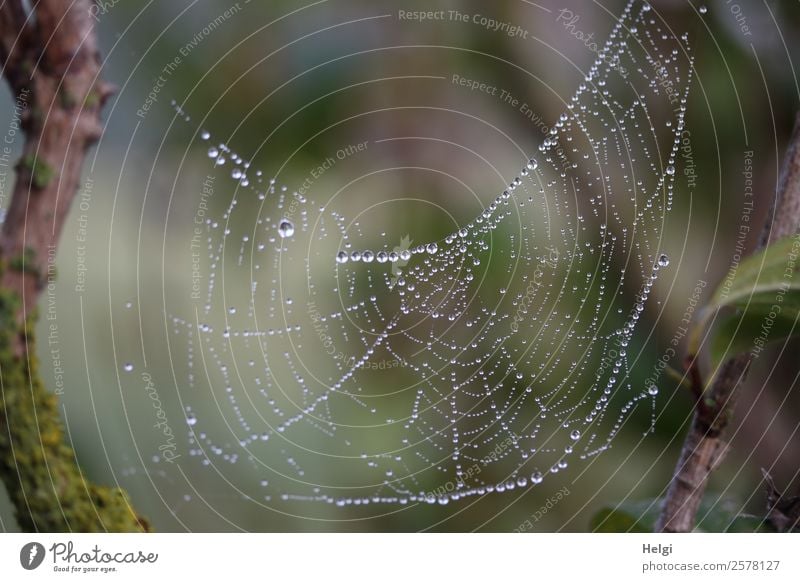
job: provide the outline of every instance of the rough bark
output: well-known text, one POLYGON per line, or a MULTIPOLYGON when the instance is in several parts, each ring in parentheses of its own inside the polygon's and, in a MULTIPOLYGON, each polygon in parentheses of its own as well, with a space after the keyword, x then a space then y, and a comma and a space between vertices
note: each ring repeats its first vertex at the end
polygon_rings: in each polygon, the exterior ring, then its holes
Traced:
POLYGON ((100 60, 90 12, 91 0, 38 0, 29 14, 21 0, 0 0, 0 62, 4 75, 20 104, 21 122, 26 137, 9 208, 0 233, 0 476, 15 506, 19 526, 28 531, 147 531, 149 525, 133 511, 123 491, 92 484, 82 475, 72 450, 66 445, 56 397, 47 391, 38 375, 33 336, 37 300, 46 281, 48 255, 54 253, 71 204, 77 190, 87 149, 99 138, 102 129, 100 111, 112 88, 100 80, 100 60))
MULTIPOLYGON (((695 376, 693 383, 697 388, 697 401, 691 425, 684 442, 677 466, 667 492, 656 530, 666 532, 688 532, 694 528, 697 512, 706 489, 708 478, 723 460, 728 448, 726 432, 732 416, 740 386, 746 377, 752 358, 750 353, 744 353, 725 362, 707 390, 697 372, 698 361, 694 360, 687 364, 695 376)), ((800 227, 800 115, 798 115, 785 157, 775 197, 757 245, 753 251, 760 250, 771 242, 795 233, 800 227)))

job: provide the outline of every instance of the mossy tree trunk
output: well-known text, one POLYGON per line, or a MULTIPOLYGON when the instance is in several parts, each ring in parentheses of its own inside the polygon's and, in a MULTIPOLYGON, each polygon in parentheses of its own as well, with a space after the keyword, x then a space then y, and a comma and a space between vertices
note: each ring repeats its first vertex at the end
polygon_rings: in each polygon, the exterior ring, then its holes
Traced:
POLYGON ((56 396, 47 391, 38 374, 32 330, 35 322, 36 304, 45 281, 48 253, 54 250, 79 183, 86 152, 99 137, 102 129, 100 111, 112 89, 100 79, 101 65, 90 10, 91 0, 37 0, 31 12, 21 0, 4 0, 0 5, 0 66, 16 97, 25 103, 21 120, 26 139, 8 212, 0 233, 0 476, 13 502, 20 526, 27 531, 49 532, 126 531, 148 531, 148 523, 134 511, 123 491, 91 484, 82 474, 72 451, 66 444, 56 396))

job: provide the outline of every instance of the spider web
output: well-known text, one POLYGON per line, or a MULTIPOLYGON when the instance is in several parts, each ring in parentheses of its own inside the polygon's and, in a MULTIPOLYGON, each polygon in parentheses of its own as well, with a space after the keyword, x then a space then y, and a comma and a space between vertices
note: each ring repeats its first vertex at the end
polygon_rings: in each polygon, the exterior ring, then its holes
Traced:
POLYGON ((654 406, 657 389, 631 385, 628 348, 657 276, 670 262, 660 249, 663 226, 672 205, 675 164, 692 67, 685 37, 677 38, 645 3, 633 1, 626 7, 594 64, 539 148, 504 191, 487 203, 483 212, 441 239, 374 246, 374 225, 349 217, 347 205, 314 200, 264 177, 226 144, 216 144, 208 132, 201 133, 214 172, 234 181, 227 211, 204 222, 204 309, 170 320, 187 359, 186 415, 192 456, 231 482, 258 478, 265 500, 310 500, 340 505, 430 503, 444 504, 476 495, 533 486, 608 449, 632 412, 642 404, 654 406), (219 416, 225 420, 226 434, 211 434, 219 416), (227 467, 247 465, 245 477, 227 467))

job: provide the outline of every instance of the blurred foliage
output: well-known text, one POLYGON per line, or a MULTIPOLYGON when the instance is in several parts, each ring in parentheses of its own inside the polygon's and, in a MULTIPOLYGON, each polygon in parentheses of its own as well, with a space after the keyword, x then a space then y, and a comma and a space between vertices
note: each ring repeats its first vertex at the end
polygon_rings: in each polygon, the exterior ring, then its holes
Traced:
POLYGON ((800 266, 800 238, 793 236, 778 241, 759 252, 743 260, 737 267, 732 277, 727 277, 721 286, 717 289, 701 312, 690 339, 689 353, 697 354, 705 332, 713 320, 719 319, 711 341, 712 369, 716 370, 722 361, 743 352, 752 351, 759 354, 767 344, 785 341, 800 334, 800 281, 795 277, 800 266), (754 338, 760 338, 759 344, 754 345, 754 338), (723 313, 717 318, 721 309, 723 313))
MULTIPOLYGON (((775 532, 764 518, 740 513, 741 502, 733 499, 723 499, 706 496, 699 508, 695 531, 709 533, 742 533, 775 532)), ((591 518, 590 531, 601 533, 645 533, 654 531, 662 501, 661 499, 648 499, 644 500, 625 502, 618 505, 602 508, 591 518)))

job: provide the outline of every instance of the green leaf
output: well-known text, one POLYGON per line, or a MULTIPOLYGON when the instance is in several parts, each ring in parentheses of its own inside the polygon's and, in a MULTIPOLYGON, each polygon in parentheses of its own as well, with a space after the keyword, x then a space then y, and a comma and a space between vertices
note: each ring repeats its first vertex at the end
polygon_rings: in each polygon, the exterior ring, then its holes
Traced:
POLYGON ((714 293, 709 303, 700 312, 700 318, 693 328, 689 340, 690 355, 696 355, 712 321, 714 325, 709 336, 712 361, 715 370, 723 360, 751 350, 760 351, 766 344, 800 335, 800 277, 796 276, 800 268, 800 234, 782 239, 740 262, 733 275, 726 277, 714 293))
POLYGON ((717 326, 711 341, 710 350, 712 361, 715 367, 725 360, 738 354, 750 351, 759 351, 768 343, 783 341, 800 333, 800 321, 798 321, 798 311, 794 310, 782 311, 774 316, 770 313, 770 309, 755 305, 746 311, 737 310, 735 314, 725 318, 717 326))

